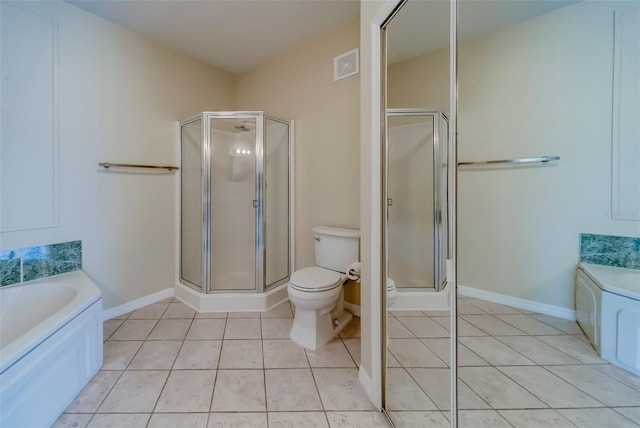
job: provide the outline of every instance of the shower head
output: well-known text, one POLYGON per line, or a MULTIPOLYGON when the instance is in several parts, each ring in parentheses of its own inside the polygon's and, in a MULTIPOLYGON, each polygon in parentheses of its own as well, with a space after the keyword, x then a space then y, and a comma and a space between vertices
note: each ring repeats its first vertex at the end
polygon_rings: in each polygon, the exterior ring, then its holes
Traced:
POLYGON ((245 125, 252 123, 249 121, 243 121, 238 125, 234 126, 234 128, 243 132, 249 131, 253 130, 245 125))

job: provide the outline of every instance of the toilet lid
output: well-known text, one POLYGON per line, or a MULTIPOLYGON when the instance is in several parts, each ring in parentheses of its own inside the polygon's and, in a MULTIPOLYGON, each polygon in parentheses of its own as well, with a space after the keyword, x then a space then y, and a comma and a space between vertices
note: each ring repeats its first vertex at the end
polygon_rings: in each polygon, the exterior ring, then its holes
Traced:
POLYGON ((301 291, 314 292, 324 291, 332 289, 339 285, 341 280, 341 275, 337 272, 319 267, 308 267, 294 272, 290 279, 290 284, 292 287, 301 291))

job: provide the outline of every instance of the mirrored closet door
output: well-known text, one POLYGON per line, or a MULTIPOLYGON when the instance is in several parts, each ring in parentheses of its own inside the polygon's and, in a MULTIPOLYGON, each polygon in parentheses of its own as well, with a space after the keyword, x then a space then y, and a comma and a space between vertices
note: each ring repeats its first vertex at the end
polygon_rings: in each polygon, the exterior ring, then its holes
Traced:
POLYGON ((447 415, 450 408, 450 333, 449 292, 446 288, 445 262, 448 257, 448 224, 447 220, 449 116, 449 2, 408 0, 400 5, 393 17, 383 26, 382 35, 385 54, 383 80, 386 84, 386 99, 383 120, 386 130, 383 140, 384 189, 383 200, 386 204, 384 243, 386 279, 386 345, 386 386, 383 408, 395 427, 450 426, 447 415))

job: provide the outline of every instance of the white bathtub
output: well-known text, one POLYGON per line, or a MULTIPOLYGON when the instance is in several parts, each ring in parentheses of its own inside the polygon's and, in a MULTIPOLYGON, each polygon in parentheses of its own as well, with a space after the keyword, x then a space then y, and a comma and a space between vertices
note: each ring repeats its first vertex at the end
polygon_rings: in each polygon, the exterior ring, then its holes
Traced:
POLYGON ((19 285, 0 288, 0 426, 4 428, 23 427, 50 427, 102 365, 102 302, 100 289, 81 270, 68 273, 29 282, 19 285))
POLYGON ((640 270, 626 269, 585 263, 581 263, 578 267, 576 278, 576 306, 577 320, 589 340, 602 358, 637 375, 640 375, 640 270))

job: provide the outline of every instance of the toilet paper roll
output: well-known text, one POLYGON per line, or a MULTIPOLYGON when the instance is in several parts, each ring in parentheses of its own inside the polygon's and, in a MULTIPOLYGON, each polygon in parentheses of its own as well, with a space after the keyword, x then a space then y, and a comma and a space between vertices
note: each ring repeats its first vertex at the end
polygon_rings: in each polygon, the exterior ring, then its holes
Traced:
POLYGON ((360 280, 361 268, 360 262, 355 262, 347 266, 347 277, 351 280, 360 280))

